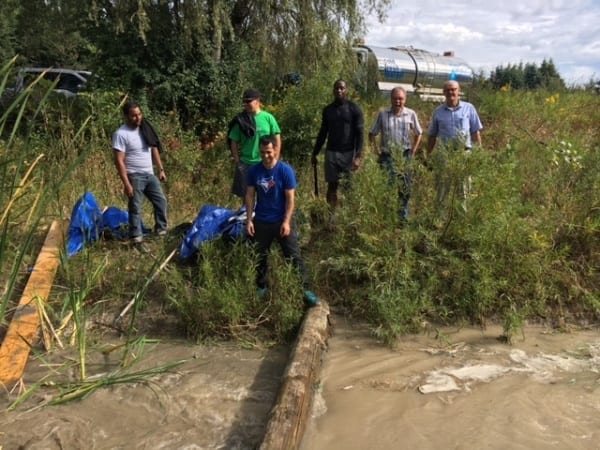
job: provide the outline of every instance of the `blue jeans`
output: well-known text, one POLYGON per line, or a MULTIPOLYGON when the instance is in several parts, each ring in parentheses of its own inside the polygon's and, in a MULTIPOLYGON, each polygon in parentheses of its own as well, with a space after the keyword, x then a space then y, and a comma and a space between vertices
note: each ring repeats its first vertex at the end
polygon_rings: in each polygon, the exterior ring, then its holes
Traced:
POLYGON ((154 230, 158 232, 167 230, 167 201, 161 187, 159 179, 154 174, 144 174, 137 173, 128 175, 129 180, 133 187, 134 192, 133 196, 129 198, 128 206, 129 218, 129 234, 132 239, 141 239, 143 234, 142 225, 142 205, 144 196, 148 198, 153 205, 155 223, 154 230))
MULTIPOLYGON (((388 172, 390 177, 390 185, 394 185, 398 178, 399 212, 399 216, 405 220, 408 218, 409 207, 409 203, 412 187, 412 172, 408 166, 403 173, 400 173, 395 170, 393 163, 393 158, 391 154, 381 154, 379 157, 379 165, 388 172)), ((408 149, 403 151, 403 157, 407 165, 411 162, 412 158, 410 149, 408 149)))

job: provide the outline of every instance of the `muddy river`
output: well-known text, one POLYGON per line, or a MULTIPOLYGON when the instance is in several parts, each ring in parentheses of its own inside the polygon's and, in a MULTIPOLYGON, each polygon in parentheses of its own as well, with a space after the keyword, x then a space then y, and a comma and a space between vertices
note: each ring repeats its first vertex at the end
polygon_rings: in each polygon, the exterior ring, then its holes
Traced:
POLYGON ((427 334, 404 336, 393 351, 372 341, 367 331, 338 319, 334 335, 330 340, 322 374, 322 382, 314 403, 313 415, 300 450, 327 449, 361 450, 400 449, 521 449, 526 450, 541 449, 600 449, 600 329, 557 333, 545 328, 529 327, 510 346, 499 341, 500 327, 490 327, 484 331, 477 329, 445 329, 427 334))
MULTIPOLYGON (((200 346, 182 342, 170 342, 146 347, 140 362, 130 369, 138 371, 179 360, 186 361, 170 372, 151 377, 148 383, 122 384, 99 390, 83 400, 62 405, 37 408, 53 390, 47 388, 40 391, 15 411, 6 412, 6 391, 0 402, 0 450, 49 449, 83 450, 102 449, 252 449, 261 443, 269 411, 273 405, 288 356, 288 348, 256 349, 241 349, 233 345, 200 346)), ((24 382, 27 387, 44 376, 52 367, 52 360, 44 363, 32 362, 28 365, 24 382)), ((88 367, 88 377, 115 369, 117 352, 111 352, 109 362, 103 358, 88 367)))
MULTIPOLYGON (((579 330, 560 334, 545 328, 530 327, 510 345, 498 341, 501 329, 446 329, 402 337, 394 350, 375 342, 365 327, 347 323, 343 318, 335 317, 334 335, 330 339, 311 417, 300 450, 463 449, 600 449, 600 333, 598 329, 579 330)), ((85 399, 58 406, 38 408, 53 391, 49 387, 39 391, 14 411, 6 411, 8 400, 16 396, 5 391, 0 395, 0 450, 37 449, 254 449, 261 441, 269 411, 274 402, 289 352, 289 348, 241 349, 233 345, 203 346, 171 341, 146 347, 136 371, 176 360, 186 360, 173 371, 155 376, 147 383, 115 385, 95 392, 85 399)), ((26 388, 57 368, 51 360, 29 362, 23 382, 26 388)), ((87 369, 90 376, 114 370, 116 353, 94 360, 87 369)))

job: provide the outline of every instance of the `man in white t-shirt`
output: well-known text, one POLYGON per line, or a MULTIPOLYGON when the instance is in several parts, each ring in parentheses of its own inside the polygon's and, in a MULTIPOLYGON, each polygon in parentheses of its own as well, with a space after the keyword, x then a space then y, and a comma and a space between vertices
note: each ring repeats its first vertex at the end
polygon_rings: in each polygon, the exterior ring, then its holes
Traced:
POLYGON ((158 236, 166 235, 167 225, 167 201, 159 182, 167 180, 158 147, 149 145, 148 139, 141 131, 143 117, 139 104, 129 101, 123 107, 125 122, 114 134, 112 140, 112 146, 114 150, 115 164, 120 178, 123 183, 125 193, 128 198, 129 226, 129 233, 133 243, 137 248, 144 250, 142 243, 143 239, 142 222, 142 205, 144 196, 148 198, 153 206, 155 223, 154 230, 158 236), (153 163, 158 167, 159 177, 154 176, 153 163))

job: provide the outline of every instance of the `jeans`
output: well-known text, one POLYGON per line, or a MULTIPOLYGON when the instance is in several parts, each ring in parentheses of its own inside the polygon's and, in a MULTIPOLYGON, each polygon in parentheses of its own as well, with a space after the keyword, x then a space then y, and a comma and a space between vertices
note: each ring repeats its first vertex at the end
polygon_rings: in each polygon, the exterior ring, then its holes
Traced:
POLYGON ((293 229, 289 236, 283 237, 280 234, 281 222, 269 223, 254 221, 254 239, 257 245, 257 249, 259 258, 257 272, 257 287, 262 288, 267 287, 268 277, 268 254, 273 240, 277 240, 286 259, 291 260, 292 263, 300 272, 304 289, 310 289, 306 267, 300 253, 297 233, 293 229))
POLYGON ((130 237, 135 240, 141 239, 143 234, 142 227, 142 205, 144 196, 148 198, 152 204, 154 212, 154 219, 155 223, 154 230, 158 232, 167 230, 167 201, 161 187, 159 179, 154 174, 144 174, 136 173, 128 175, 129 180, 133 187, 134 193, 128 202, 130 237))
POLYGON ((392 154, 381 154, 379 157, 379 165, 388 172, 390 177, 390 185, 394 185, 398 178, 399 212, 400 219, 406 220, 408 218, 409 206, 409 201, 411 196, 412 184, 412 172, 408 166, 413 158, 410 149, 408 149, 403 152, 403 157, 407 166, 407 168, 401 173, 397 172, 394 167, 392 154))

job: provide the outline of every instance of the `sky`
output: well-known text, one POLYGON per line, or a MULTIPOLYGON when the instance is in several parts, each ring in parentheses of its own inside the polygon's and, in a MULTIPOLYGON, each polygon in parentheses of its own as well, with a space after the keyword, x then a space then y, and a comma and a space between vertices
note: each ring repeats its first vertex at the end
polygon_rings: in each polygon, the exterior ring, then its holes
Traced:
POLYGON ((562 79, 570 86, 587 84, 591 79, 600 80, 600 0, 458 0, 451 2, 428 0, 411 1, 403 0, 393 0, 383 25, 372 16, 367 19, 367 32, 364 43, 379 46, 410 46, 435 53, 453 51, 478 73, 481 69, 487 77, 495 67, 521 63, 535 63, 539 66, 544 59, 553 61, 562 79))

